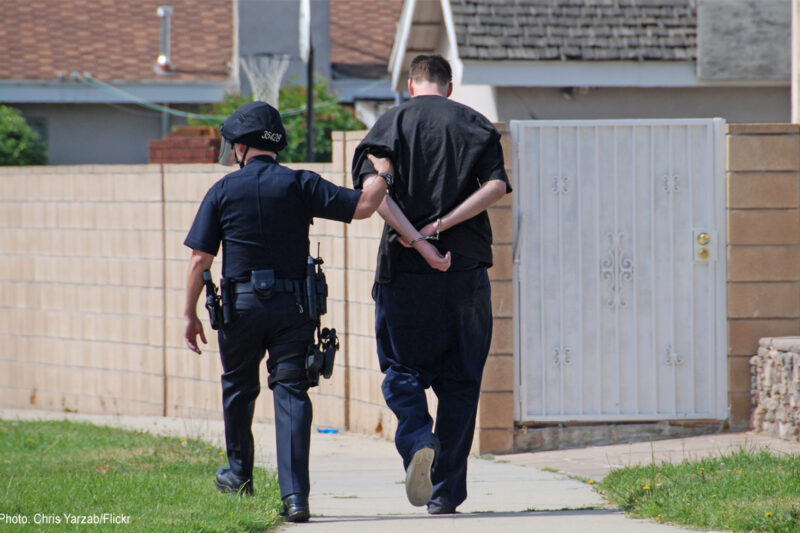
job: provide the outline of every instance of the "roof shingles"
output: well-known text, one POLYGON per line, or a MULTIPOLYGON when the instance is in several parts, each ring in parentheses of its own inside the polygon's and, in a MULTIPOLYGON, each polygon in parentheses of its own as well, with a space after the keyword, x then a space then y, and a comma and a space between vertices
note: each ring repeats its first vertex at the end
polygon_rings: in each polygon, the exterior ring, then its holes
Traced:
POLYGON ((335 71, 344 75, 354 75, 366 77, 385 77, 400 14, 404 0, 330 0, 331 63, 335 71))
POLYGON ((0 32, 0 79, 15 80, 55 80, 60 73, 87 72, 97 79, 110 82, 175 81, 223 81, 228 79, 233 47, 232 2, 228 0, 140 0, 134 2, 116 2, 108 0, 27 0, 23 2, 8 2, 3 7, 3 23, 0 32), (160 50, 160 21, 156 14, 157 6, 166 4, 173 6, 171 37, 172 63, 177 72, 168 76, 160 76, 152 69, 160 50))
POLYGON ((516 0, 513 4, 499 0, 451 0, 460 59, 559 60, 674 60, 681 61, 697 59, 697 29, 696 0, 516 0))

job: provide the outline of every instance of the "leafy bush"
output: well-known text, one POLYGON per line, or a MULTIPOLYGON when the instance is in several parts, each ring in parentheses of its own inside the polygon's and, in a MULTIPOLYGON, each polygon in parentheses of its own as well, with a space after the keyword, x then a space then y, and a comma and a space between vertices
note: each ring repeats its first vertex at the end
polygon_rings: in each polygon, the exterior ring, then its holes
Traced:
POLYGON ((17 109, 0 104, 0 165, 6 166, 13 165, 39 165, 47 163, 47 148, 38 135, 27 123, 20 112, 17 109))
MULTIPOLYGON (((347 107, 338 103, 335 96, 328 90, 326 79, 317 76, 314 83, 314 161, 331 161, 331 132, 366 129, 364 125, 355 117, 347 107)), ((306 162, 307 117, 305 109, 307 94, 305 85, 291 85, 281 89, 279 93, 279 105, 289 145, 280 153, 280 161, 285 162, 306 162)), ((223 100, 205 109, 203 113, 221 116, 229 116, 235 109, 251 100, 250 98, 228 93, 223 100)), ((191 125, 211 125, 217 128, 221 121, 213 119, 189 119, 191 125)))

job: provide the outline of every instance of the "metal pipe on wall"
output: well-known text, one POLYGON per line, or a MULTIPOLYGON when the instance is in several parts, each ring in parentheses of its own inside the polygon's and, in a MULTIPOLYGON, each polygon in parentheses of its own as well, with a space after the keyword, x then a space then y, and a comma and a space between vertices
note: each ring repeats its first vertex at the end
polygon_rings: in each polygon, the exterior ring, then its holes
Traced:
POLYGON ((792 0, 791 15, 792 19, 791 44, 791 123, 800 123, 800 0, 792 0))

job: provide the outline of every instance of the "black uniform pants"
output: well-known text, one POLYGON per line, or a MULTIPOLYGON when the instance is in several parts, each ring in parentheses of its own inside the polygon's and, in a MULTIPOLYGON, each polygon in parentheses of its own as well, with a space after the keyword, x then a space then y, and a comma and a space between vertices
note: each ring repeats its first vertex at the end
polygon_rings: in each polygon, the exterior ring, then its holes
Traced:
MULTIPOLYGON (((221 375, 227 456, 232 471, 239 476, 251 478, 254 464, 254 441, 251 429, 255 403, 261 388, 259 373, 260 363, 268 349, 269 353, 268 367, 272 370, 293 368, 302 369, 305 365, 304 355, 313 339, 315 324, 307 320, 300 313, 293 294, 279 292, 269 299, 262 299, 250 292, 236 295, 234 320, 218 335, 223 371, 221 375), (284 360, 276 365, 271 363, 290 355, 298 355, 284 360)), ((273 391, 277 448, 278 478, 282 497, 291 494, 308 495, 310 485, 308 468, 312 414, 312 405, 307 393, 309 386, 305 379, 286 379, 275 384, 273 391)))
POLYGON ((492 330, 491 295, 486 268, 477 266, 477 262, 453 255, 452 271, 437 272, 418 264, 416 258, 405 252, 398 263, 398 269, 391 283, 373 287, 376 306, 376 335, 380 367, 385 376, 382 387, 385 400, 399 420, 394 442, 407 468, 415 451, 430 445, 437 453, 432 470, 433 492, 430 503, 455 508, 467 498, 466 483, 467 461, 472 443, 483 369, 488 355, 492 330), (428 408, 425 390, 431 386, 438 399, 435 428, 428 408))

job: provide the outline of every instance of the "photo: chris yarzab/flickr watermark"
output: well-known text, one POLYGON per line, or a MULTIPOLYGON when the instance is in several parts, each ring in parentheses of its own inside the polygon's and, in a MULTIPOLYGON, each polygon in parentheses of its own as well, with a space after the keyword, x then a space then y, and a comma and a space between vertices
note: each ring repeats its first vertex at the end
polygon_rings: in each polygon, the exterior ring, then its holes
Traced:
POLYGON ((19 514, 8 514, 0 512, 0 525, 105 525, 109 524, 118 525, 131 524, 131 517, 127 515, 112 513, 98 513, 82 514, 62 513, 58 514, 48 513, 36 513, 31 515, 19 514))

